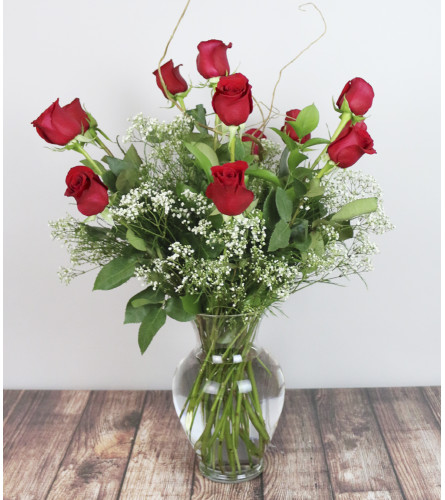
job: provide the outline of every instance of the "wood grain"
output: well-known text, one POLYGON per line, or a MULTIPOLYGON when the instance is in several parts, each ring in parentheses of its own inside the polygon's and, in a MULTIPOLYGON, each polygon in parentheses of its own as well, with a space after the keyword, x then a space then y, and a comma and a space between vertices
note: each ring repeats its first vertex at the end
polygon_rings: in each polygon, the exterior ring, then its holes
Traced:
POLYGON ((20 390, 3 390, 3 423, 5 424, 24 392, 20 390))
POLYGON ((441 426, 441 388, 438 386, 433 386, 429 387, 422 387, 423 396, 424 395, 439 426, 441 426))
POLYGON ((117 498, 128 461, 135 433, 141 418, 145 393, 141 391, 96 391, 91 394, 84 412, 48 496, 46 500, 85 500, 102 499, 111 500, 117 498))
POLYGON ((309 499, 326 500, 331 500, 332 496, 328 473, 315 410, 312 398, 312 390, 287 390, 284 408, 274 437, 265 457, 265 470, 263 474, 264 492, 264 499, 285 500, 305 500, 309 499))
POLYGON ((85 391, 70 392, 66 391, 27 391, 20 399, 9 419, 14 424, 8 426, 4 446, 4 500, 39 500, 45 498, 53 480, 86 404, 89 393, 85 391), (20 420, 12 419, 13 414, 22 416, 20 420))
MULTIPOLYGON (((366 392, 361 389, 332 389, 317 391, 315 397, 322 438, 332 486, 336 500, 342 493, 346 499, 353 493, 367 494, 367 492, 380 492, 380 496, 389 495, 392 500, 402 500, 396 476, 370 405, 366 392)), ((359 498, 367 498, 359 495, 355 495, 359 498)))
POLYGON ((161 499, 181 500, 190 498, 193 474, 193 467, 195 454, 187 439, 174 409, 170 391, 150 391, 148 393, 143 413, 122 487, 120 499, 134 500, 161 499))
POLYGON ((384 389, 370 389, 369 392, 371 400, 396 471, 406 500, 440 500, 440 433, 436 420, 427 404, 420 388, 386 388, 384 389))

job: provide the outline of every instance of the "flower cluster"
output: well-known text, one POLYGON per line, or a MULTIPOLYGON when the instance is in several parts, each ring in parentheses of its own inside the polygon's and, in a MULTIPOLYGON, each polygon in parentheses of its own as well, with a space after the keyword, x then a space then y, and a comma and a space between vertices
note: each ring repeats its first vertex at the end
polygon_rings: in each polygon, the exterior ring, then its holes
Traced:
POLYGON ((317 137, 319 113, 315 105, 293 107, 282 117, 281 128, 266 129, 269 119, 248 128, 246 123, 253 109, 253 86, 245 74, 231 73, 227 52, 233 44, 213 39, 198 44, 197 69, 210 93, 211 114, 202 104, 187 108, 186 98, 193 89, 180 74, 180 67, 171 60, 155 69, 156 85, 180 114, 167 123, 139 114, 134 117, 124 138, 126 149, 121 156, 114 156, 111 142, 93 117, 83 109, 78 99, 61 108, 56 100, 33 124, 42 138, 64 149, 72 149, 83 155, 82 166, 75 166, 67 173, 65 194, 74 198, 80 212, 89 218, 81 222, 69 217, 52 223, 53 236, 63 241, 71 254, 71 268, 62 270, 61 276, 66 281, 83 272, 85 267, 100 268, 94 289, 110 289, 121 285, 134 276, 143 281, 146 288, 128 303, 125 321, 140 321, 140 346, 144 351, 154 334, 145 327, 160 315, 187 320, 199 313, 224 314, 252 312, 261 313, 286 299, 291 294, 310 285, 368 271, 372 268, 372 256, 379 250, 369 236, 391 230, 392 226, 383 209, 382 192, 373 177, 350 169, 363 155, 376 153, 364 116, 373 104, 374 94, 372 86, 361 78, 354 78, 346 83, 334 107, 339 116, 338 126, 329 139, 317 137), (101 148, 101 159, 93 159, 86 146, 101 148), (267 137, 272 131, 282 140, 281 146, 267 137), (314 160, 312 151, 321 148, 314 160))

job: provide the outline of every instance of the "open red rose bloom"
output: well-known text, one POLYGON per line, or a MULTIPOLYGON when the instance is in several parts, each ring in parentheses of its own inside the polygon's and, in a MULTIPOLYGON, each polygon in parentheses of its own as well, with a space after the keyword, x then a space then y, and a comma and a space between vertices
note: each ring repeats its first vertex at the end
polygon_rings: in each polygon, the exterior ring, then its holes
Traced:
POLYGON ((252 202, 254 198, 254 193, 245 187, 244 174, 249 165, 244 161, 237 161, 219 166, 215 166, 211 168, 212 174, 215 181, 208 186, 205 195, 213 201, 219 211, 223 214, 232 216, 241 214, 252 202))
POLYGON ((96 215, 104 210, 109 201, 108 197, 107 188, 96 174, 89 168, 85 166, 77 166, 70 169, 67 175, 66 180, 67 188, 65 192, 65 196, 72 196, 76 200, 79 211, 84 215, 89 216, 96 215))

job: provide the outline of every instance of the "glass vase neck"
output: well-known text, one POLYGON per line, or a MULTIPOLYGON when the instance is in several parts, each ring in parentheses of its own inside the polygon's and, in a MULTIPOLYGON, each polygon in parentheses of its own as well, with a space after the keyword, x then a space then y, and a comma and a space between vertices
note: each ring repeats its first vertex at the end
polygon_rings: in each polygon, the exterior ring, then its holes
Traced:
POLYGON ((261 320, 261 314, 216 315, 209 315, 201 314, 196 316, 196 318, 193 323, 200 344, 203 351, 207 353, 219 351, 232 353, 246 351, 252 346, 261 320))

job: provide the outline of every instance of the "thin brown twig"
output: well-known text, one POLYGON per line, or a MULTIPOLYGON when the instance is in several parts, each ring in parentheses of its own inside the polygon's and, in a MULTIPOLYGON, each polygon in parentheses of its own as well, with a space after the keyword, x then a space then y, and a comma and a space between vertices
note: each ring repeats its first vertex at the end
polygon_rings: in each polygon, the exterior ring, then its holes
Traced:
POLYGON ((189 6, 191 0, 187 0, 187 2, 175 27, 167 43, 163 54, 158 64, 158 73, 160 80, 161 84, 168 99, 179 109, 183 112, 184 111, 181 107, 176 101, 176 100, 171 97, 164 80, 162 74, 161 69, 161 65, 166 56, 169 46, 189 6))
POLYGON ((293 63, 306 51, 313 45, 319 41, 326 33, 327 29, 327 24, 323 15, 319 8, 312 2, 308 2, 299 6, 299 10, 306 11, 302 8, 308 5, 312 5, 320 15, 323 21, 324 25, 324 29, 322 33, 302 50, 289 62, 280 69, 279 75, 273 90, 271 103, 269 109, 269 113, 267 117, 263 122, 261 128, 263 132, 271 118, 275 96, 276 90, 279 83, 281 79, 282 74, 285 69, 293 63))

